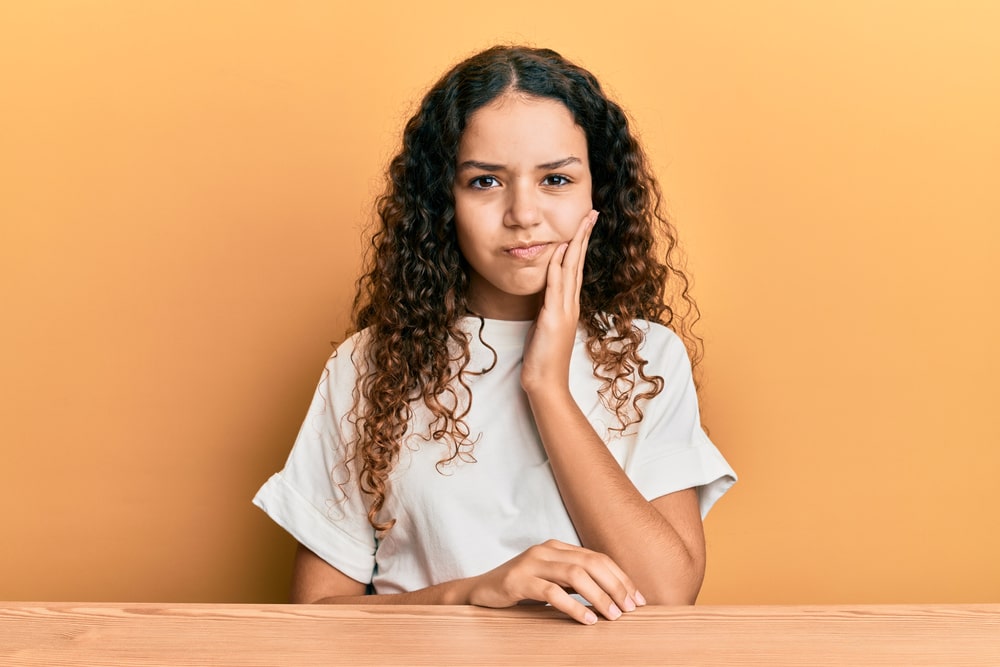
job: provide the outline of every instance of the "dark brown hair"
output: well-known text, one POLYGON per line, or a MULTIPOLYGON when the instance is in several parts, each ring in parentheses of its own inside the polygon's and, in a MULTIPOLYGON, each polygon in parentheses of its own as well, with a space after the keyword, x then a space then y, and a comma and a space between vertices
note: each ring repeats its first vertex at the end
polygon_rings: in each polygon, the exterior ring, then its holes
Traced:
POLYGON ((621 107, 609 99, 594 76, 551 50, 497 45, 452 67, 430 90, 404 129, 402 148, 389 165, 386 189, 377 202, 378 222, 354 302, 353 331, 366 331, 353 414, 358 436, 351 449, 362 490, 371 496, 369 520, 376 530, 387 530, 395 521, 378 518, 386 497, 387 481, 412 416, 410 403, 421 399, 434 417, 426 437, 451 443, 452 455, 444 463, 470 450, 476 435, 443 397, 469 391, 463 375, 470 358, 469 343, 458 322, 468 314, 466 301, 467 273, 456 240, 452 189, 459 141, 470 115, 507 92, 561 101, 586 135, 593 188, 592 201, 601 218, 589 241, 581 297, 581 320, 605 405, 618 415, 622 430, 643 418, 640 403, 663 390, 663 378, 644 374, 645 361, 637 354, 644 335, 632 322, 640 318, 670 326, 684 341, 694 365, 701 359, 701 341, 690 330, 699 315, 678 255, 676 230, 660 212, 660 190, 621 107))

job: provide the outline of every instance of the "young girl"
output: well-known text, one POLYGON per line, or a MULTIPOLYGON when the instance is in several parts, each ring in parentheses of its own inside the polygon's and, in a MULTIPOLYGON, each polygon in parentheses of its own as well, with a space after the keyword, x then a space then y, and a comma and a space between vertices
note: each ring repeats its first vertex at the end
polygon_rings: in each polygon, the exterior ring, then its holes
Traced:
POLYGON ((402 148, 391 164, 368 265, 354 301, 354 334, 332 355, 285 468, 263 486, 253 501, 299 541, 291 593, 294 602, 458 604, 504 607, 528 601, 547 602, 583 624, 616 618, 645 604, 690 604, 696 600, 706 564, 702 517, 735 480, 735 474, 702 430, 688 353, 696 360, 700 341, 689 332, 697 311, 675 257, 676 231, 658 212, 659 190, 621 108, 607 98, 594 77, 551 50, 496 46, 455 66, 431 89, 404 131, 402 148))

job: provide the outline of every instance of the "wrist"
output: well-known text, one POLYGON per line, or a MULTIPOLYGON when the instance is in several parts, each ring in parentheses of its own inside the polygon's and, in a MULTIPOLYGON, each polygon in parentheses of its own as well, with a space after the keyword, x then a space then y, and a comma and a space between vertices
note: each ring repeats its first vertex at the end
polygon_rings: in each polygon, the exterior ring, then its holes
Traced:
POLYGON ((551 410, 571 406, 575 407, 576 403, 566 383, 548 382, 543 381, 522 386, 533 411, 541 409, 551 410))
POLYGON ((453 580, 442 585, 440 599, 439 603, 446 605, 464 605, 475 604, 471 599, 474 586, 475 577, 471 577, 463 579, 453 580))

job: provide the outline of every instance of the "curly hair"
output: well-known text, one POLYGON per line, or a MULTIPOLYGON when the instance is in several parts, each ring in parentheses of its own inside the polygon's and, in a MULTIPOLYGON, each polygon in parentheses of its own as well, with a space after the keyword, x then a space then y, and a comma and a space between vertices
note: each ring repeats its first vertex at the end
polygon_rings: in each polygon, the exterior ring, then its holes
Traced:
POLYGON ((371 499, 368 518, 375 531, 388 531, 395 519, 378 520, 386 498, 388 479, 411 421, 413 401, 422 400, 434 418, 424 437, 449 443, 452 455, 441 463, 468 456, 474 443, 458 394, 472 398, 465 377, 470 358, 469 342, 458 321, 467 314, 468 273, 456 239, 453 187, 459 142, 468 119, 476 111, 508 92, 562 102, 585 133, 591 172, 593 208, 600 212, 601 224, 594 227, 585 260, 580 312, 603 403, 618 416, 621 431, 642 419, 640 403, 663 391, 663 378, 643 372, 647 362, 638 353, 644 334, 632 322, 639 318, 671 327, 684 342, 694 366, 701 359, 701 341, 690 329, 699 317, 679 255, 676 230, 660 211, 661 192, 622 108, 606 96, 595 76, 549 49, 497 45, 454 66, 431 88, 403 131, 402 148, 389 164, 386 187, 376 206, 379 218, 353 304, 352 332, 367 330, 351 419, 358 435, 351 449, 361 488, 371 499))

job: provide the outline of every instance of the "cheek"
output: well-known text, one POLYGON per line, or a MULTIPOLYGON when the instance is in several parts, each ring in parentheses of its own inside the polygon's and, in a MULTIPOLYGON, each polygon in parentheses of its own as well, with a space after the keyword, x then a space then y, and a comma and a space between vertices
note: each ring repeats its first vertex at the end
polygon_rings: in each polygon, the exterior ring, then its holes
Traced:
POLYGON ((466 259, 470 250, 470 241, 468 235, 464 226, 460 224, 459 225, 456 219, 456 239, 459 252, 466 259))
POLYGON ((460 253, 467 261, 476 257, 477 253, 481 252, 481 247, 484 243, 481 231, 477 233, 474 219, 472 220, 467 216, 461 216, 456 207, 455 229, 457 246, 460 253))
POLYGON ((559 228, 563 232, 569 237, 575 233, 581 221, 589 214, 593 207, 589 191, 585 192, 581 191, 579 195, 575 194, 571 197, 567 197, 554 202, 549 210, 549 217, 559 228))
POLYGON ((454 197, 454 214, 456 227, 464 227, 468 229, 482 228, 484 221, 489 218, 492 212, 491 207, 496 207, 495 202, 486 201, 481 198, 459 196, 454 197))
POLYGON ((474 228, 475 215, 468 205, 460 198, 456 197, 454 204, 454 225, 457 241, 461 249, 468 241, 468 230, 474 228))

